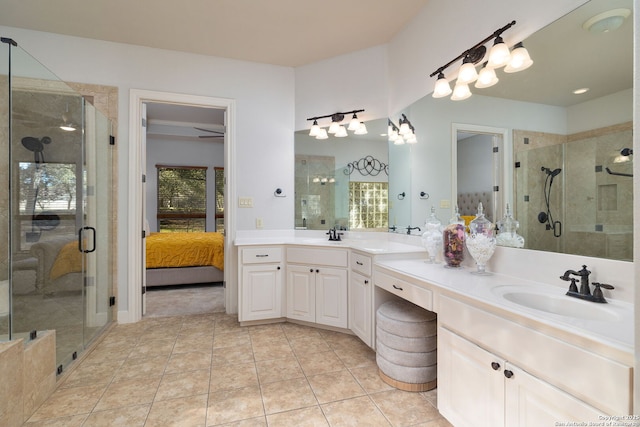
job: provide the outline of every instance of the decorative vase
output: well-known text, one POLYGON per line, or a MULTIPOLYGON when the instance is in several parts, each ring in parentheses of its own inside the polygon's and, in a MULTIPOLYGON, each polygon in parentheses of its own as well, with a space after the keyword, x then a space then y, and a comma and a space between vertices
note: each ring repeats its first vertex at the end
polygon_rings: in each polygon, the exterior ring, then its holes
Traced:
POLYGON ((524 247, 524 238, 517 233, 519 226, 519 222, 512 217, 509 204, 507 202, 506 206, 505 215, 501 220, 497 222, 498 233, 496 237, 498 245, 503 246, 518 248, 524 247))
POLYGON ((425 223, 425 231, 422 235, 422 242, 427 252, 427 260, 424 262, 431 263, 436 263, 436 257, 438 252, 442 251, 443 237, 443 227, 441 222, 435 214, 435 208, 431 206, 431 212, 425 223))
POLYGON ((452 268, 459 268, 464 258, 465 225, 464 220, 460 217, 458 207, 456 206, 454 215, 451 219, 449 224, 444 228, 443 235, 443 248, 445 263, 446 263, 445 267, 452 268))
POLYGON ((466 238, 466 247, 476 263, 477 269, 471 273, 483 275, 490 274, 486 270, 486 264, 493 254, 497 243, 494 233, 494 228, 492 223, 488 220, 484 216, 482 203, 479 203, 476 217, 469 223, 469 232, 466 238))

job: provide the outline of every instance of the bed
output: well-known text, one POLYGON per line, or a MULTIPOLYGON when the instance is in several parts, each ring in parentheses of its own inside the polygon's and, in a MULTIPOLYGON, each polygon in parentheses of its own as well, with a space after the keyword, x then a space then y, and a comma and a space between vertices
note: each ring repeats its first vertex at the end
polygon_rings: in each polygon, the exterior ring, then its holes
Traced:
MULTIPOLYGON (((224 237, 221 233, 209 232, 191 233, 151 233, 146 240, 146 286, 158 286, 220 282, 224 281, 224 237)), ((36 288, 41 291, 80 290, 82 282, 82 255, 78 250, 78 243, 76 237, 61 237, 32 244, 30 254, 37 259, 36 268, 36 288)))
POLYGON ((146 239, 146 287, 173 285, 220 282, 224 281, 224 237, 221 233, 213 232, 179 232, 175 233, 151 233, 146 239))

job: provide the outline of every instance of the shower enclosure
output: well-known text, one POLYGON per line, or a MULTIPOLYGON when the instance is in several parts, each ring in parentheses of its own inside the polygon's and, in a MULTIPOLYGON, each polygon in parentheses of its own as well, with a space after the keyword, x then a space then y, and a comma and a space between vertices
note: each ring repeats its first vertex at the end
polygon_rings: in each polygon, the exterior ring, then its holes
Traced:
POLYGON ((44 330, 54 330, 56 335, 56 360, 59 375, 114 318, 115 298, 113 292, 112 231, 112 165, 114 150, 110 120, 97 110, 87 97, 80 94, 59 79, 10 39, 2 38, 0 45, 0 205, 0 340, 31 339, 44 330))

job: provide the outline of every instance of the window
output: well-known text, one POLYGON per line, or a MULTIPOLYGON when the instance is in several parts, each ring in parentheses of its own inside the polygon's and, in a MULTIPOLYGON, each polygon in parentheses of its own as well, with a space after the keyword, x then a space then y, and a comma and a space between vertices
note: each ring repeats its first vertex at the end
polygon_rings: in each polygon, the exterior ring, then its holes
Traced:
POLYGON ((207 167, 183 166, 170 166, 156 165, 158 174, 158 206, 157 217, 160 232, 176 232, 181 231, 191 232, 206 231, 207 198, 206 181, 207 167))
POLYGON ((384 182, 357 182, 351 181, 349 184, 349 229, 382 229, 386 230, 388 227, 388 183, 384 182))

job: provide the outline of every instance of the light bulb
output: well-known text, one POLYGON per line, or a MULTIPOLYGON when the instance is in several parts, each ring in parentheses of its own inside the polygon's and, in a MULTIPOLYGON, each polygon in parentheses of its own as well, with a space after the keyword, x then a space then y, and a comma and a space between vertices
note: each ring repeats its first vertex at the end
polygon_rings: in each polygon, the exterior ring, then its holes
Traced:
POLYGON ((464 62, 459 71, 458 75, 457 84, 467 84, 473 82, 478 78, 478 74, 475 68, 475 65, 471 62, 464 62))
POLYGON ((344 125, 340 125, 334 135, 336 137, 347 137, 348 135, 347 130, 344 125))
POLYGON ((485 66, 481 70, 475 85, 476 88, 487 88, 492 86, 498 83, 499 79, 497 77, 494 69, 489 67, 485 63, 485 66))
POLYGON ((335 134, 340 126, 339 122, 333 120, 329 127, 328 132, 330 134, 335 134))
POLYGON ((322 140, 324 139, 328 139, 328 134, 326 129, 322 128, 320 128, 320 129, 317 135, 316 134, 316 139, 322 140))
POLYGON ((533 63, 526 48, 525 48, 521 42, 514 46, 514 49, 511 54, 511 58, 504 70, 507 73, 512 73, 521 71, 526 69, 530 67, 533 63))
POLYGON ((470 90, 467 84, 463 84, 457 83, 455 86, 451 99, 455 101, 462 100, 469 98, 471 94, 470 90))
POLYGON ((314 121, 309 133, 309 136, 317 136, 320 129, 319 124, 318 126, 317 120, 314 120, 314 121))
POLYGON ((348 128, 348 130, 354 131, 358 129, 360 126, 360 122, 358 119, 356 114, 354 113, 352 118, 349 123, 348 128))
POLYGON ((366 126, 364 122, 361 122, 358 128, 359 129, 356 129, 354 133, 358 135, 363 135, 368 133, 366 126))
POLYGON ((432 96, 435 98, 440 98, 445 97, 451 94, 452 92, 450 85, 446 78, 445 78, 443 73, 439 73, 438 78, 436 82, 432 96))
POLYGON ((510 58, 510 52, 508 47, 499 35, 495 40, 493 45, 489 53, 488 66, 492 68, 498 68, 504 66, 509 62, 510 58))

